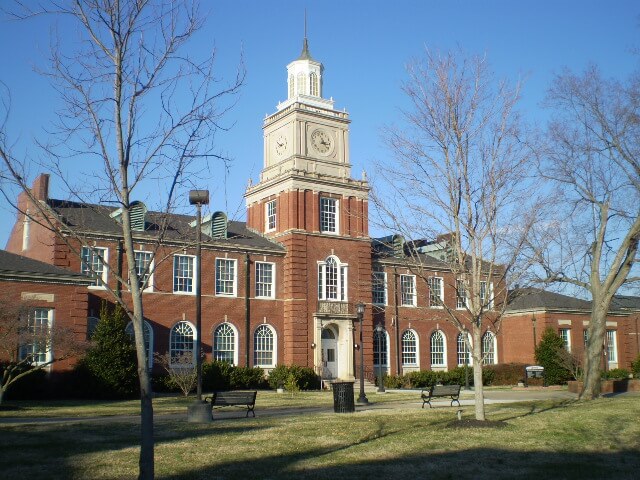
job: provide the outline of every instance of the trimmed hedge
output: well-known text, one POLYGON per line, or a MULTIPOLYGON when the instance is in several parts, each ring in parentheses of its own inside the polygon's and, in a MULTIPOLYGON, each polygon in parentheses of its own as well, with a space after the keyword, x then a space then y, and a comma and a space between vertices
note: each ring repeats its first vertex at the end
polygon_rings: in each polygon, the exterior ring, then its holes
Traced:
POLYGON ((611 369, 605 372, 602 372, 602 378, 605 379, 617 380, 620 379, 625 379, 629 378, 629 374, 630 374, 629 370, 622 368, 614 368, 616 369, 611 369))
POLYGON ((640 353, 634 362, 631 363, 631 367, 633 374, 634 378, 640 378, 640 353))
MULTIPOLYGON (((465 385, 465 367, 458 367, 448 371, 436 371, 426 370, 415 372, 411 372, 404 375, 388 375, 384 377, 384 383, 386 388, 427 388, 439 383, 445 385, 465 385)), ((492 384, 495 373, 490 369, 486 367, 483 370, 483 384, 488 385, 492 384)), ((469 366, 468 371, 469 385, 473 386, 473 369, 469 366)))
POLYGON ((204 362, 202 369, 203 381, 203 390, 208 391, 222 391, 236 389, 249 389, 264 388, 267 384, 265 378, 263 369, 259 367, 246 367, 234 366, 226 362, 218 361, 204 362))
POLYGON ((295 365, 288 366, 284 365, 278 365, 270 372, 268 380, 269 386, 273 389, 287 385, 295 387, 300 390, 315 390, 320 388, 320 378, 312 368, 295 365))
POLYGON ((509 363, 505 364, 487 365, 484 368, 493 372, 492 386, 509 386, 516 385, 524 380, 525 372, 525 367, 529 364, 519 363, 509 363))

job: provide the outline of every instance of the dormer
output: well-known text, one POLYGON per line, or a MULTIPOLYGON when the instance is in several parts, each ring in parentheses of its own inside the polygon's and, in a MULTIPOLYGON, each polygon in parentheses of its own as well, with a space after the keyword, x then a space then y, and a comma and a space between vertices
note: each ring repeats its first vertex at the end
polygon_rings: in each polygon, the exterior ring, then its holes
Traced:
MULTIPOLYGON (((142 201, 135 201, 130 204, 130 218, 131 228, 133 231, 142 232, 146 230, 146 221, 147 207, 142 201)), ((122 223, 122 207, 109 214, 111 218, 115 219, 118 223, 122 223)))
MULTIPOLYGON (((201 232, 214 239, 227 239, 227 232, 228 220, 226 214, 220 211, 218 211, 204 217, 201 224, 201 232)), ((194 220, 189 224, 192 228, 196 227, 197 222, 194 220)))

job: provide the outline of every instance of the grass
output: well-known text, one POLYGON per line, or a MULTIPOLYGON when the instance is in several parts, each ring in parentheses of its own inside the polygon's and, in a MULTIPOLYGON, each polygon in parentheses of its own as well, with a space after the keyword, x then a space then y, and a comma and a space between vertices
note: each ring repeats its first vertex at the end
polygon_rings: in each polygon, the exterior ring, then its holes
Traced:
MULTIPOLYGON (((504 429, 451 428, 457 408, 444 407, 421 411, 419 401, 404 394, 370 395, 369 400, 378 402, 377 408, 359 410, 353 414, 334 414, 327 408, 320 412, 280 415, 274 414, 283 407, 331 407, 331 394, 315 392, 290 396, 261 391, 258 395, 257 417, 246 419, 241 411, 231 411, 207 426, 183 422, 186 405, 193 399, 161 398, 154 401, 155 413, 160 416, 156 426, 156 477, 160 479, 319 479, 422 478, 437 479, 564 478, 569 479, 636 478, 640 467, 640 397, 632 395, 600 399, 592 402, 546 401, 487 405, 488 418, 506 423, 504 429)), ((101 479, 134 478, 137 473, 139 428, 136 422, 124 418, 109 421, 6 423, 16 417, 101 417, 136 412, 138 402, 78 403, 55 403, 45 406, 20 402, 20 410, 0 411, 0 470, 5 478, 84 478, 101 479)), ((473 418, 472 407, 464 407, 464 418, 473 418)))

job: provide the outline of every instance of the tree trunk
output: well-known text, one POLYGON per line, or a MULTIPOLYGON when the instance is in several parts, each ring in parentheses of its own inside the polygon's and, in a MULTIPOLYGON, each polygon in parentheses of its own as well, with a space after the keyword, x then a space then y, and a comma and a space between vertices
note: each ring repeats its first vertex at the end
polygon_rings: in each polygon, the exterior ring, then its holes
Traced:
POLYGON ((601 307, 602 302, 594 296, 593 305, 588 331, 588 339, 585 351, 584 378, 584 382, 583 389, 579 397, 581 399, 590 400, 599 397, 601 393, 601 378, 606 320, 607 309, 601 307))
POLYGON ((472 347, 473 355, 474 396, 475 398, 475 419, 482 421, 486 420, 485 413, 483 383, 482 344, 481 333, 479 328, 475 326, 473 333, 473 343, 472 347))

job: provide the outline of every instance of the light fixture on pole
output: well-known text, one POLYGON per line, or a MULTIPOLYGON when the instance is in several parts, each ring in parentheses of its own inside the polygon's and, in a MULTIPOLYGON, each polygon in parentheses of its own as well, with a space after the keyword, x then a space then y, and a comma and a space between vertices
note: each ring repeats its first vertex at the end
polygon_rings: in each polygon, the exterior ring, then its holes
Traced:
POLYGON ((383 356, 385 360, 384 364, 386 364, 386 352, 387 351, 383 352, 383 346, 385 343, 383 342, 384 328, 381 324, 377 324, 376 328, 377 336, 378 363, 378 386, 377 393, 386 393, 384 385, 383 370, 383 356))
POLYGON ((188 407, 188 422, 207 423, 211 421, 211 415, 210 406, 202 400, 202 359, 201 336, 201 318, 202 314, 201 301, 201 206, 209 204, 209 190, 191 190, 189 193, 189 201, 191 205, 195 205, 197 210, 196 227, 196 248, 195 295, 196 323, 196 338, 195 353, 197 380, 197 398, 195 402, 188 407))
POLYGON ((359 370, 360 389, 359 396, 357 402, 359 404, 368 404, 368 400, 365 394, 364 389, 364 359, 363 336, 363 317, 365 310, 365 303, 359 302, 356 306, 356 310, 358 321, 360 324, 360 366, 359 370))

